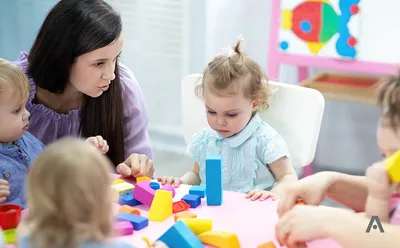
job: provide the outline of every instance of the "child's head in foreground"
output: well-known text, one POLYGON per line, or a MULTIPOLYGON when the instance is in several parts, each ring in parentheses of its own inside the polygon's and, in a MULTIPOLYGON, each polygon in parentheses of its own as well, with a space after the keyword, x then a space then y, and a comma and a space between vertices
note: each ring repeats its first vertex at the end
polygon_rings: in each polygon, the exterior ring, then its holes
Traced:
POLYGON ((9 144, 21 138, 28 127, 30 114, 25 107, 29 94, 29 84, 28 79, 25 74, 21 71, 19 67, 8 61, 0 58, 0 144, 9 144))
POLYGON ((29 172, 27 182, 29 215, 26 223, 32 230, 30 234, 31 244, 41 248, 73 246, 87 241, 96 242, 102 242, 109 238, 112 227, 112 204, 110 183, 111 162, 94 147, 80 140, 73 138, 63 138, 49 146, 36 160, 29 172))
POLYGON ((206 108, 208 122, 211 128, 218 132, 221 136, 228 137, 235 135, 243 129, 252 117, 254 112, 267 107, 268 96, 270 92, 267 83, 267 78, 261 67, 242 50, 242 40, 238 40, 234 46, 213 58, 204 71, 201 82, 196 88, 196 94, 204 101, 206 108))
POLYGON ((378 146, 383 157, 387 157, 391 155, 400 149, 400 77, 389 77, 389 78, 382 80, 379 85, 377 92, 377 101, 378 105, 382 107, 383 112, 382 116, 379 122, 377 133, 378 146))

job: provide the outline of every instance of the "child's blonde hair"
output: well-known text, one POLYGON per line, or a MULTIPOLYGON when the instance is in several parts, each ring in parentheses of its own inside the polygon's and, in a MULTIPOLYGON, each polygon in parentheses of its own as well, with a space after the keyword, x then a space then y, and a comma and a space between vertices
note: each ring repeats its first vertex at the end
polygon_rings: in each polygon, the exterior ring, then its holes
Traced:
POLYGON ((32 228, 30 236, 31 243, 38 247, 44 248, 57 247, 76 247, 85 241, 102 242, 108 238, 112 229, 112 216, 111 181, 110 175, 111 169, 111 162, 95 148, 82 141, 75 138, 63 138, 47 147, 43 153, 36 159, 29 172, 27 182, 29 215, 27 221, 32 228))
POLYGON ((4 91, 7 87, 10 87, 22 95, 22 96, 27 98, 29 95, 30 88, 28 79, 27 77, 19 67, 7 60, 0 58, 0 93, 4 91))
POLYGON ((212 93, 218 95, 223 96, 224 94, 233 95, 239 93, 238 90, 242 90, 245 97, 257 101, 258 109, 262 108, 264 109, 268 108, 268 97, 271 92, 267 84, 267 77, 261 67, 242 50, 242 44, 243 40, 239 39, 233 47, 228 48, 228 50, 214 57, 214 58, 205 69, 200 84, 196 85, 195 92, 199 98, 202 98, 205 84, 209 88, 212 93), (228 92, 225 90, 229 89, 228 92))
POLYGON ((393 129, 394 131, 398 131, 400 123, 400 77, 390 76, 380 81, 378 85, 377 94, 377 104, 383 109, 383 114, 381 120, 381 125, 386 125, 393 129))

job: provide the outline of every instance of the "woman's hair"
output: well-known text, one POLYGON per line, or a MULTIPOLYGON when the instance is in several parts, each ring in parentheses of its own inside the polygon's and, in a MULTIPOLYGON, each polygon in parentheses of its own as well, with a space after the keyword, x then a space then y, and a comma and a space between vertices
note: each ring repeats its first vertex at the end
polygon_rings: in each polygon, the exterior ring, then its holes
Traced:
POLYGON ((21 69, 19 67, 7 60, 0 58, 0 93, 6 89, 6 88, 11 87, 15 92, 20 94, 24 97, 27 98, 29 95, 30 88, 29 84, 28 79, 21 69))
POLYGON ((382 108, 383 112, 382 120, 381 124, 390 126, 393 130, 398 131, 400 123, 400 76, 390 76, 380 81, 378 85, 377 94, 377 104, 382 108))
POLYGON ((33 227, 30 235, 31 243, 36 247, 46 248, 55 247, 74 247, 86 241, 102 242, 109 238, 112 227, 112 205, 110 172, 112 167, 111 162, 94 147, 76 138, 63 138, 48 146, 37 158, 29 171, 27 181, 27 197, 29 212, 27 224, 33 227))
POLYGON ((268 106, 268 97, 270 93, 270 90, 267 84, 267 77, 258 63, 249 57, 242 49, 242 41, 240 38, 235 45, 222 53, 217 55, 213 59, 204 70, 202 80, 195 88, 195 92, 198 97, 202 98, 205 84, 213 94, 222 95, 227 94, 229 95, 238 94, 240 90, 243 92, 244 96, 252 100, 256 100, 259 107, 266 109, 268 106))
MULTIPOLYGON (((30 51, 28 74, 38 86, 53 93, 63 93, 68 83, 72 66, 79 56, 106 46, 118 39, 122 30, 122 23, 120 15, 108 4, 101 0, 70 0, 61 1, 51 9, 39 31, 38 35, 30 51)), ((83 137, 101 135, 104 139, 109 141, 109 150, 107 154, 111 161, 116 165, 125 159, 124 150, 124 108, 122 100, 122 94, 117 60, 115 68, 115 78, 110 85, 109 90, 103 93, 100 97, 94 98, 85 95, 80 112, 80 132, 83 137)))

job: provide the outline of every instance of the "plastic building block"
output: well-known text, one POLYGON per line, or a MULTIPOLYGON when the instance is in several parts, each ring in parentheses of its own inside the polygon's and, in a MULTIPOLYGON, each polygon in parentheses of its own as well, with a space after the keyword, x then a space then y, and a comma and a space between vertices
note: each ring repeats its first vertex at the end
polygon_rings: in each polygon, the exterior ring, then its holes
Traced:
POLYGON ((173 203, 173 212, 174 214, 177 213, 184 211, 190 208, 190 205, 188 204, 183 200, 176 202, 173 203))
POLYGON ((266 243, 265 243, 261 245, 257 246, 257 248, 276 248, 275 244, 271 241, 266 243))
POLYGON ((118 178, 120 179, 117 179, 113 180, 112 185, 122 183, 126 182, 125 181, 125 180, 118 178))
POLYGON ((194 233, 197 235, 198 235, 205 232, 213 230, 212 229, 212 220, 210 219, 189 218, 188 218, 180 218, 179 220, 183 221, 192 231, 194 233))
POLYGON ((112 236, 114 237, 121 236, 132 235, 133 233, 133 225, 128 221, 118 221, 114 223, 113 228, 112 236))
POLYGON ((160 188, 160 184, 157 182, 151 182, 150 185, 151 188, 155 190, 161 189, 160 188))
POLYGON ((17 228, 18 225, 21 219, 21 214, 22 210, 21 207, 15 204, 5 204, 0 206, 0 227, 4 230, 17 228))
POLYGON ((141 205, 142 203, 134 198, 133 193, 129 193, 129 194, 122 196, 119 198, 119 204, 122 205, 134 206, 141 205))
POLYGON ((197 214, 192 213, 187 211, 183 212, 182 212, 175 214, 174 218, 175 222, 180 219, 183 218, 197 218, 197 214))
POLYGON ((214 206, 221 206, 223 199, 223 195, 222 172, 222 159, 221 155, 208 155, 206 158, 206 199, 207 205, 214 206))
POLYGON ((384 164, 386 165, 386 169, 389 176, 391 182, 395 183, 399 183, 400 181, 400 150, 396 152, 391 156, 384 160, 384 164))
POLYGON ((125 182, 121 183, 111 185, 112 188, 114 193, 113 194, 113 199, 116 201, 122 196, 133 192, 135 187, 132 184, 125 182))
POLYGON ((150 182, 146 180, 144 180, 136 184, 134 194, 134 198, 139 201, 143 204, 149 207, 150 207, 154 198, 155 192, 155 190, 150 187, 150 182))
POLYGON ((136 178, 136 183, 138 183, 144 180, 151 182, 151 178, 150 178, 146 176, 142 176, 144 177, 140 177, 136 178))
POLYGON ((140 211, 136 208, 132 207, 128 205, 124 205, 120 207, 118 211, 118 213, 124 212, 134 214, 140 216, 140 211))
POLYGON ((147 226, 148 226, 148 219, 144 217, 136 215, 130 213, 126 213, 122 212, 124 213, 118 213, 116 216, 116 220, 119 221, 129 221, 133 226, 135 231, 136 230, 140 230, 147 226))
POLYGON ((159 221, 159 222, 163 221, 172 215, 172 192, 164 190, 157 190, 155 194, 154 199, 150 208, 148 216, 149 220, 154 221, 159 221))
POLYGON ((162 188, 161 186, 161 190, 165 190, 173 192, 172 193, 172 197, 174 197, 176 192, 175 193, 175 189, 172 185, 168 184, 165 184, 162 188))
POLYGON ((185 201, 186 203, 190 205, 191 208, 195 208, 201 204, 201 198, 199 197, 201 196, 188 194, 184 196, 181 200, 185 201))
POLYGON ((204 232, 198 235, 199 240, 200 239, 202 243, 208 244, 219 248, 240 248, 240 244, 236 234, 230 232, 222 231, 207 231, 209 232, 204 232))
POLYGON ((6 243, 9 244, 15 244, 15 239, 16 229, 14 228, 15 229, 11 229, 5 230, 4 229, 3 234, 5 238, 6 243))
POLYGON ((163 242, 170 248, 203 248, 204 246, 199 239, 190 229, 185 223, 179 220, 174 224, 174 225, 161 236, 158 240, 163 242))
POLYGON ((206 193, 206 187, 204 186, 199 186, 195 185, 197 186, 192 186, 190 190, 189 189, 189 194, 201 196, 199 197, 204 198, 206 193))

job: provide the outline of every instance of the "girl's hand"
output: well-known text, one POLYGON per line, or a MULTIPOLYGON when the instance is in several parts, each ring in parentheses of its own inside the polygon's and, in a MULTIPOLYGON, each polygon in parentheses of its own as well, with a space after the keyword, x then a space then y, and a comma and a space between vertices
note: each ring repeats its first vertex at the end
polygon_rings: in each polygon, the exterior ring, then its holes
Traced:
POLYGON ((277 200, 278 198, 278 196, 274 193, 270 191, 260 190, 252 190, 248 192, 246 196, 247 200, 249 198, 253 201, 258 199, 261 201, 263 201, 269 198, 270 198, 273 200, 277 200))
POLYGON ((321 206, 301 205, 296 205, 282 216, 276 226, 276 235, 278 240, 281 245, 285 245, 288 247, 306 247, 305 242, 328 237, 327 225, 332 229, 336 227, 340 228, 346 225, 346 218, 352 217, 349 215, 355 215, 354 213, 348 210, 321 206), (345 221, 343 223, 335 224, 339 220, 345 221))
POLYGON ((158 182, 160 182, 162 185, 167 184, 173 185, 175 187, 179 187, 180 184, 183 184, 183 180, 179 178, 171 177, 163 176, 165 177, 159 177, 157 178, 158 182))
POLYGON ((1 203, 5 202, 7 198, 10 194, 10 190, 9 185, 7 180, 1 179, 0 180, 0 203, 1 203))
POLYGON ((385 200, 389 200, 392 194, 393 190, 391 183, 390 185, 389 177, 386 170, 385 165, 382 163, 376 163, 366 169, 366 176, 368 180, 368 194, 373 197, 378 199, 385 200))
POLYGON ((102 136, 96 136, 94 137, 90 137, 86 139, 86 142, 94 146, 100 150, 103 154, 107 153, 109 151, 109 147, 106 140, 103 139, 102 136))

